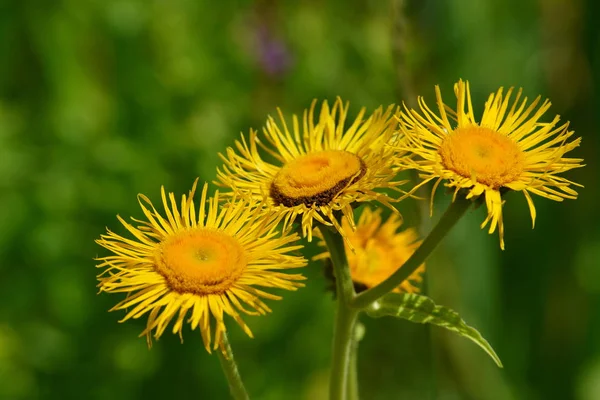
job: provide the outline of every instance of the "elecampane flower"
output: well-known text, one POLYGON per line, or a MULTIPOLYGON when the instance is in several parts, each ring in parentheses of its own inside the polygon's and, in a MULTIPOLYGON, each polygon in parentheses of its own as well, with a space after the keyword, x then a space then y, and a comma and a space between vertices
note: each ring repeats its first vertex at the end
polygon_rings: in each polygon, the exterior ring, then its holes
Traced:
MULTIPOLYGON (((398 214, 391 214, 386 221, 382 224, 381 209, 374 210, 365 206, 354 231, 347 229, 348 235, 348 242, 353 246, 353 252, 346 243, 346 252, 350 271, 352 279, 358 292, 375 286, 386 279, 402 266, 420 245, 416 231, 411 228, 398 232, 402 222, 398 214)), ((425 270, 425 264, 423 264, 393 291, 396 292, 415 293, 419 291, 417 284, 422 283, 422 275, 425 270)), ((329 252, 326 251, 314 257, 315 260, 330 258, 329 252)), ((348 228, 348 220, 344 217, 343 222, 344 228, 348 228)), ((321 239, 319 245, 326 248, 325 242, 321 239)), ((319 232, 315 233, 320 236, 319 232)))
POLYGON ((335 213, 339 212, 353 222, 353 205, 374 200, 391 207, 390 201, 395 201, 380 191, 386 189, 398 190, 403 182, 394 180, 396 175, 393 159, 396 150, 387 145, 396 127, 396 109, 391 105, 385 111, 381 107, 365 119, 365 109, 361 110, 350 126, 346 126, 348 106, 338 98, 331 109, 325 100, 322 105, 318 118, 315 122, 315 101, 304 114, 301 123, 297 116, 293 116, 292 127, 288 126, 280 110, 280 125, 270 116, 261 135, 251 129, 248 140, 242 135, 241 140, 236 142, 237 152, 230 148, 221 156, 225 163, 218 171, 218 184, 231 188, 234 193, 251 196, 256 199, 265 199, 269 209, 284 221, 284 230, 298 218, 301 223, 303 236, 312 241, 313 221, 334 226, 343 236, 345 231, 335 213), (258 151, 260 147, 273 161, 265 160, 258 151))
POLYGON ((207 351, 211 353, 211 341, 216 349, 222 346, 223 334, 226 330, 224 315, 230 315, 251 338, 251 330, 242 319, 239 312, 251 315, 265 314, 271 310, 260 298, 279 300, 280 296, 265 292, 258 287, 294 290, 302 285, 302 275, 284 273, 280 271, 306 266, 306 259, 290 253, 303 247, 294 243, 299 238, 297 234, 281 235, 276 230, 277 220, 262 213, 255 201, 236 201, 220 206, 218 192, 207 200, 207 184, 203 189, 197 213, 193 199, 197 181, 187 196, 183 195, 179 209, 173 193, 166 194, 161 187, 164 216, 159 213, 146 196, 139 194, 138 199, 147 221, 132 219, 139 225, 133 226, 119 216, 119 220, 133 237, 127 238, 110 231, 96 241, 114 254, 100 258, 98 267, 105 270, 98 276, 100 292, 126 292, 128 297, 110 310, 128 310, 122 321, 136 319, 148 314, 147 326, 140 336, 146 335, 150 346, 152 333, 158 340, 173 319, 172 332, 182 334, 182 326, 187 322, 193 330, 198 326, 207 351))
POLYGON ((432 196, 442 180, 446 186, 455 188, 454 197, 461 188, 467 192, 467 198, 474 198, 483 195, 487 209, 487 217, 481 225, 482 230, 489 222, 490 235, 498 227, 501 248, 504 249, 504 229, 502 216, 503 194, 509 190, 522 192, 526 199, 534 227, 536 215, 531 193, 553 200, 576 199, 578 193, 569 186, 581 186, 560 176, 563 172, 582 166, 582 159, 563 157, 567 153, 580 145, 581 138, 570 140, 574 132, 568 130, 568 122, 558 126, 559 116, 555 116, 551 122, 539 122, 551 104, 547 99, 538 107, 540 100, 539 96, 527 107, 527 97, 521 100, 522 90, 517 91, 515 99, 511 102, 513 87, 504 94, 503 87, 489 96, 479 123, 475 118, 468 83, 461 80, 454 87, 457 103, 456 112, 443 103, 440 89, 436 85, 438 116, 419 98, 420 111, 404 109, 400 118, 400 131, 405 144, 405 149, 413 153, 413 157, 400 159, 404 167, 419 170, 423 179, 419 186, 435 179, 432 196))

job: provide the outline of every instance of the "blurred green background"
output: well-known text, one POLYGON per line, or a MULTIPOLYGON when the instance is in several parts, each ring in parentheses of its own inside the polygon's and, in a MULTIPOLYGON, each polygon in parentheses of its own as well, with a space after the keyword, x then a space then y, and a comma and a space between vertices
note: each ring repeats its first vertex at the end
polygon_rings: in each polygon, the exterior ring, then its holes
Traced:
MULTIPOLYGON (((472 211, 429 260, 428 292, 437 302, 455 308, 492 343, 506 365, 502 371, 476 346, 447 332, 387 319, 365 321, 367 332, 359 353, 363 399, 600 399, 600 221, 598 184, 600 56, 599 4, 594 0, 396 1, 292 1, 120 0, 1 0, 0 5, 0 399, 226 399, 228 391, 216 357, 205 353, 198 332, 185 331, 183 346, 176 335, 165 334, 150 351, 137 335, 144 327, 144 320, 118 324, 121 314, 106 311, 121 298, 117 295, 96 295, 94 257, 107 253, 93 242, 108 226, 121 232, 115 214, 141 216, 135 196, 141 192, 158 201, 160 184, 177 193, 187 192, 194 179, 214 180, 218 156, 241 133, 261 126, 278 105, 289 113, 302 111, 313 98, 334 99, 338 94, 351 102, 351 111, 413 100, 418 93, 433 101, 433 85, 439 84, 452 105, 452 84, 459 78, 469 79, 478 111, 489 93, 501 86, 524 86, 526 95, 551 97, 553 105, 547 119, 559 113, 584 140, 572 156, 585 158, 587 166, 566 175, 585 186, 578 200, 559 203, 537 198, 538 220, 533 232, 524 198, 518 194, 508 195, 506 207, 506 251, 500 252, 497 238, 478 229, 484 210, 472 211)), ((272 316, 247 319, 257 338, 250 340, 231 324, 231 339, 246 386, 255 399, 325 399, 334 306, 319 264, 309 264, 307 287, 271 304, 272 316)), ((401 205, 408 221, 417 221, 414 202, 401 205)), ((440 210, 448 199, 440 193, 440 210)))

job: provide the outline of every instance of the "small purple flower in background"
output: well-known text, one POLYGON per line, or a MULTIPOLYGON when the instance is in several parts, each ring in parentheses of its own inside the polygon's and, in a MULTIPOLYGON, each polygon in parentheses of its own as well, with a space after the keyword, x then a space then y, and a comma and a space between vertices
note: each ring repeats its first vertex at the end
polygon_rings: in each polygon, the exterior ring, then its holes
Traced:
POLYGON ((274 36, 269 28, 266 25, 262 24, 257 28, 257 50, 258 60, 261 67, 266 74, 272 76, 281 76, 288 70, 292 63, 292 58, 284 41, 274 36))

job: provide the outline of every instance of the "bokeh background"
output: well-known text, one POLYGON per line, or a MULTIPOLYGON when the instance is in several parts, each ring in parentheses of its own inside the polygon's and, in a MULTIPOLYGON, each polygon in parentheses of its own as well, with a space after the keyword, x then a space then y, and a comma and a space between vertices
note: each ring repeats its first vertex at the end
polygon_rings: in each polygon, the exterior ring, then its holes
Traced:
MULTIPOLYGON (((351 112, 404 101, 411 104, 419 93, 432 102, 434 84, 440 84, 451 104, 453 83, 459 78, 469 79, 478 111, 489 93, 501 86, 522 86, 531 99, 539 94, 554 101, 548 119, 559 113, 584 140, 573 156, 585 158, 587 166, 567 175, 584 186, 578 200, 559 203, 537 198, 538 220, 533 231, 524 198, 516 193, 506 197, 506 251, 500 252, 497 238, 478 229, 484 210, 471 211, 429 260, 428 292, 438 302, 456 309, 492 343, 506 366, 500 371, 478 347, 447 332, 389 319, 364 321, 367 333, 359 349, 361 393, 364 399, 600 399, 600 265, 599 156, 600 8, 595 0, 304 1, 112 0, 0 0, 0 399, 227 399, 227 388, 216 357, 205 353, 198 332, 184 332, 185 343, 168 333, 149 351, 139 334, 145 321, 116 323, 123 314, 106 312, 119 299, 117 295, 96 295, 94 258, 106 252, 93 242, 108 226, 121 232, 115 214, 141 216, 135 196, 141 192, 158 201, 160 184, 177 193, 186 193, 196 176, 211 182, 220 163, 217 155, 251 127, 259 128, 279 105, 288 114, 304 110, 314 98, 333 100, 338 95, 351 102, 351 112)), ((257 338, 250 340, 231 324, 231 340, 248 389, 255 399, 325 399, 334 307, 319 263, 306 267, 307 287, 272 303, 272 316, 247 319, 257 338)), ((432 221, 420 218, 418 204, 407 200, 401 205, 407 221, 429 230, 432 221)), ((449 199, 441 192, 435 220, 449 199)))

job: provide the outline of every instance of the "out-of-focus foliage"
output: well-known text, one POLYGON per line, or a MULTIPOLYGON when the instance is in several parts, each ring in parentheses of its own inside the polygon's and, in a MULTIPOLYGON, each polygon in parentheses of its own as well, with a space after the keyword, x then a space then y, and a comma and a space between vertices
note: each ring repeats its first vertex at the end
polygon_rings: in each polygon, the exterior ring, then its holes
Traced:
MULTIPOLYGON (((584 157, 588 166, 567 175, 584 186, 577 201, 537 201, 538 223, 532 232, 525 201, 510 201, 506 208, 506 251, 500 253, 496 238, 478 229, 483 211, 473 211, 461 222, 428 263, 428 294, 439 303, 453 308, 490 341, 506 366, 501 371, 475 346, 449 333, 401 321, 364 319, 367 330, 359 351, 361 391, 365 399, 422 398, 431 395, 441 399, 600 399, 600 280, 599 143, 600 35, 597 23, 600 7, 594 0, 396 1, 215 2, 194 0, 16 1, 0 1, 0 399, 189 399, 227 399, 227 389, 216 358, 205 353, 198 333, 185 332, 183 345, 175 335, 166 335, 149 351, 138 335, 145 321, 116 323, 122 315, 106 312, 118 299, 96 295, 94 257, 102 251, 93 241, 107 226, 118 230, 115 214, 141 216, 135 197, 140 191, 157 200, 160 184, 182 194, 198 176, 211 182, 219 162, 218 153, 251 127, 258 128, 277 105, 289 112, 301 112, 313 98, 347 98, 353 110, 404 101, 411 103, 417 93, 432 99, 434 83, 447 92, 458 78, 470 79, 477 109, 498 86, 523 86, 528 97, 541 94, 553 100, 551 112, 561 114, 584 140, 573 156, 584 157)), ((307 267, 308 287, 271 304, 272 316, 248 319, 256 338, 248 339, 231 324, 231 340, 249 391, 258 399, 320 399, 325 397, 333 307, 319 263, 307 267)), ((418 223, 418 203, 408 200, 401 205, 408 223, 418 223)), ((440 197, 435 219, 449 199, 440 197)), ((420 224, 425 231, 431 222, 426 218, 420 224)))

